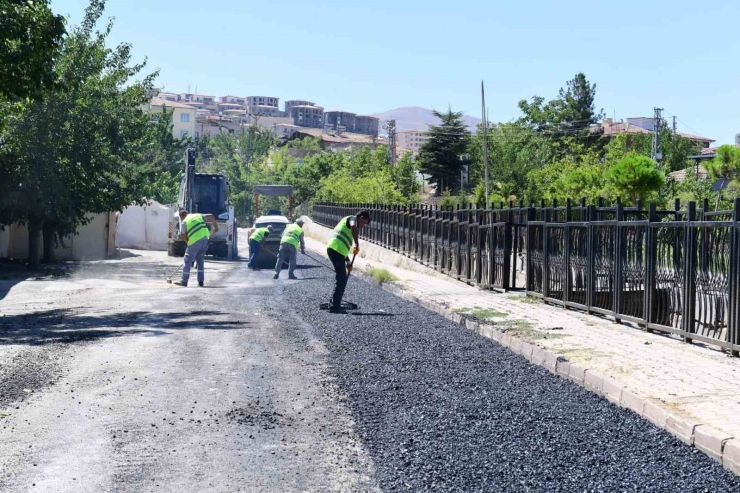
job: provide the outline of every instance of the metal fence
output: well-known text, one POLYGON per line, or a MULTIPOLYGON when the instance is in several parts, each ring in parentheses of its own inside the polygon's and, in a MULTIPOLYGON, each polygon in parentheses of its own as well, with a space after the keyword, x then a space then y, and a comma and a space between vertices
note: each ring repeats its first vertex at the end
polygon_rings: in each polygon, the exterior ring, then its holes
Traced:
POLYGON ((341 218, 367 208, 373 221, 360 232, 365 240, 393 250, 456 279, 481 288, 502 290, 525 289, 526 294, 560 306, 613 317, 617 322, 630 321, 646 330, 675 334, 687 342, 698 341, 719 346, 736 356, 740 355, 740 199, 735 202, 733 211, 710 212, 706 200, 700 209, 692 201, 684 211, 677 200, 673 210, 659 210, 652 204, 645 210, 639 202, 637 206, 607 205, 600 199, 596 205, 588 205, 583 198, 576 206, 569 201, 563 206, 541 203, 540 207, 502 206, 496 209, 456 208, 448 210, 423 205, 389 206, 362 204, 318 204, 314 206, 314 221, 332 229, 341 218))

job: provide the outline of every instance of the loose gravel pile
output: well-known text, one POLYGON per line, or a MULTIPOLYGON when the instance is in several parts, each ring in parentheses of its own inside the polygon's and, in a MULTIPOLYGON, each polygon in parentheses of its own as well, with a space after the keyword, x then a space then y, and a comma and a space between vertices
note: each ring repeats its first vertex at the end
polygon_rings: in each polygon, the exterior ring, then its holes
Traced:
POLYGON ((312 279, 294 283, 284 290, 290 304, 316 331, 329 350, 329 362, 340 387, 346 392, 360 435, 375 462, 378 479, 384 491, 556 491, 563 492, 608 491, 715 492, 740 490, 740 480, 702 453, 686 445, 627 410, 618 407, 526 361, 492 341, 479 336, 427 310, 352 277, 345 298, 359 304, 359 310, 338 316, 318 309, 319 303, 329 300, 334 273, 324 268, 311 270, 312 279))

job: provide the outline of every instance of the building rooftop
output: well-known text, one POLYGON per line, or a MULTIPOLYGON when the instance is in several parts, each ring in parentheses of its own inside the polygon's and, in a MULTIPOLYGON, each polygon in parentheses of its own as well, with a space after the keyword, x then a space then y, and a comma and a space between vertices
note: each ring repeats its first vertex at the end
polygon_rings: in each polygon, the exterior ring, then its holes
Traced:
POLYGON ((151 107, 155 107, 163 105, 167 107, 179 108, 188 109, 197 109, 193 106, 179 102, 171 101, 155 97, 150 102, 151 107))
POLYGON ((323 141, 331 143, 353 143, 376 144, 379 142, 371 136, 364 134, 360 134, 348 132, 342 132, 341 135, 332 135, 324 132, 323 129, 314 128, 300 127, 301 129, 297 133, 305 134, 314 137, 321 138, 323 141))
POLYGON ((377 120, 380 118, 369 115, 356 115, 356 118, 369 118, 377 120))
MULTIPOLYGON (((626 133, 636 134, 640 133, 645 134, 652 134, 652 131, 631 123, 629 121, 613 123, 608 119, 598 125, 593 127, 592 128, 596 131, 603 127, 603 136, 611 136, 626 133)), ((715 141, 714 139, 680 132, 676 132, 680 136, 690 140, 706 142, 710 143, 715 141)), ((636 117, 634 118, 630 118, 627 120, 651 119, 646 117, 636 117)))
POLYGON ((298 106, 293 106, 294 109, 297 108, 316 109, 319 110, 323 110, 323 108, 319 106, 307 105, 296 105, 298 106))
POLYGON ((325 111, 325 113, 345 113, 353 115, 356 115, 356 113, 350 111, 340 110, 331 110, 329 111, 325 111))

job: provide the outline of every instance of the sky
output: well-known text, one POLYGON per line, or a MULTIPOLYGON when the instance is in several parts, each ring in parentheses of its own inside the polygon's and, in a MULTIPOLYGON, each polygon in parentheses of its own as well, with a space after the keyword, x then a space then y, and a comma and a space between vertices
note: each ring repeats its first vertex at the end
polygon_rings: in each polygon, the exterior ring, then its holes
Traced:
MULTIPOLYGON (((249 0, 108 0, 105 17, 116 17, 110 43, 131 42, 135 62, 148 58, 147 70, 160 69, 158 85, 171 92, 196 91, 211 95, 270 96, 313 101, 328 110, 342 109, 365 115, 405 106, 458 110, 477 117, 481 117, 480 82, 485 81, 489 120, 507 122, 519 116, 518 101, 537 95, 550 99, 579 71, 596 85, 596 106, 610 117, 652 116, 654 107, 665 108, 664 118, 678 118, 678 130, 717 139, 717 144, 733 143, 740 126, 740 0, 614 0, 422 0, 322 0, 315 2, 304 0, 253 1, 249 0)), ((76 24, 81 20, 87 0, 51 0, 52 9, 76 24)))

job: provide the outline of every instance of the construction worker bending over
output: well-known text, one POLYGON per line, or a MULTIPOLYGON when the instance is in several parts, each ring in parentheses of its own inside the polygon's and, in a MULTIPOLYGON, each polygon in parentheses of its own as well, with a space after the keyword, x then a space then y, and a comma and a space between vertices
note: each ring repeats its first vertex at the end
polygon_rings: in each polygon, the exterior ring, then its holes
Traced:
POLYGON ((184 257, 184 261, 181 280, 172 284, 179 286, 187 286, 190 274, 190 270, 194 260, 197 265, 197 280, 200 287, 204 287, 204 257, 207 251, 210 234, 205 221, 207 220, 212 224, 214 232, 217 232, 219 228, 215 217, 210 214, 201 214, 195 213, 189 214, 184 210, 179 210, 180 226, 180 239, 187 242, 187 248, 184 257))
POLYGON ((259 270, 258 265, 258 257, 265 240, 273 231, 273 227, 270 224, 266 227, 255 229, 249 239, 250 243, 250 253, 251 253, 248 266, 255 270, 259 270))
POLYGON ((327 254, 333 265, 336 275, 336 280, 330 307, 330 312, 335 313, 342 313, 341 303, 347 282, 347 270, 346 261, 348 258, 353 240, 355 245, 352 251, 355 256, 359 253, 359 235, 358 230, 363 226, 370 223, 370 213, 366 210, 362 210, 355 216, 349 216, 342 218, 334 229, 327 246, 327 254))
POLYGON ((289 262, 289 279, 297 279, 294 273, 296 267, 297 255, 297 251, 299 247, 302 254, 305 254, 305 247, 302 227, 304 223, 302 219, 297 219, 294 224, 288 224, 285 229, 281 238, 279 253, 275 269, 274 279, 278 279, 282 268, 283 263, 287 258, 289 262))

